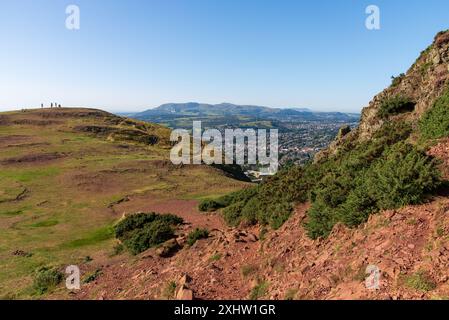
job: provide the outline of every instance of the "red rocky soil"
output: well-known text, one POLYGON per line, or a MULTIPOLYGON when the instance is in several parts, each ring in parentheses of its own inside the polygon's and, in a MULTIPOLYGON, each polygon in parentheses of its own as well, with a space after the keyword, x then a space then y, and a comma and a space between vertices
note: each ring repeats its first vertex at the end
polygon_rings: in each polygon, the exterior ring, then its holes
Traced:
MULTIPOLYGON (((155 249, 151 249, 134 258, 124 255, 116 261, 102 266, 103 274, 94 282, 83 286, 81 291, 73 296, 77 299, 161 299, 170 298, 166 289, 171 281, 177 282, 177 298, 212 299, 248 299, 252 289, 259 283, 266 283, 266 289, 259 298, 277 299, 449 299, 449 197, 439 196, 422 205, 410 206, 397 210, 390 210, 371 216, 368 222, 356 229, 349 229, 340 225, 336 226, 327 240, 312 240, 307 237, 302 225, 306 218, 307 204, 298 206, 293 216, 278 230, 269 232, 260 239, 259 228, 232 229, 225 227, 219 216, 202 215, 194 209, 195 202, 177 202, 165 207, 169 211, 181 214, 188 223, 181 228, 177 241, 183 247, 173 257, 161 258, 155 249), (185 243, 186 235, 193 227, 200 226, 209 226, 212 230, 209 238, 198 242, 190 248, 185 243), (373 290, 365 287, 366 269, 370 264, 380 269, 380 288, 373 290), (419 275, 431 286, 426 290, 420 290, 419 286, 409 284, 419 275)), ((430 153, 442 160, 445 168, 449 167, 449 141, 445 141, 431 148, 430 153)), ((154 203, 143 209, 161 210, 163 205, 154 203)))

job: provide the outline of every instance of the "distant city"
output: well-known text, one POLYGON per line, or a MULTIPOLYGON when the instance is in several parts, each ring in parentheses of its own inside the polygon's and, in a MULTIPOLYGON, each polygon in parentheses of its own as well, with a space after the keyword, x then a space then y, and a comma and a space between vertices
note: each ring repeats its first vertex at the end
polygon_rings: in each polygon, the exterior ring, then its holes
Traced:
MULTIPOLYGON (((288 108, 282 109, 257 106, 236 105, 228 103, 214 105, 192 102, 179 104, 171 103, 162 105, 157 108, 147 110, 143 112, 126 115, 132 118, 163 124, 173 129, 180 128, 191 130, 193 121, 201 121, 204 129, 214 128, 220 130, 240 128, 269 129, 278 129, 279 135, 279 163, 281 168, 288 165, 302 165, 310 161, 317 152, 327 147, 336 136, 340 127, 348 125, 352 128, 357 127, 360 115, 355 113, 329 112, 316 112, 306 108, 288 108)), ((258 165, 243 165, 246 174, 254 181, 262 180, 258 165)))

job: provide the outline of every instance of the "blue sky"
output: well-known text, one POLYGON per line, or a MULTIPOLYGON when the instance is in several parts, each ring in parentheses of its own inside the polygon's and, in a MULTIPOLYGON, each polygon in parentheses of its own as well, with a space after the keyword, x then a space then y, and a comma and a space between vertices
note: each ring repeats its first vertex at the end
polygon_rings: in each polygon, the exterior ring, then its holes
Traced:
POLYGON ((55 101, 64 105, 97 107, 113 111, 132 111, 143 110, 163 103, 195 101, 210 103, 230 102, 241 104, 254 104, 278 107, 309 107, 316 110, 358 111, 367 104, 374 95, 390 83, 390 77, 405 71, 431 42, 436 32, 449 28, 449 0, 387 0, 383 1, 333 0, 324 1, 276 0, 67 0, 0 0, 0 110, 37 106, 55 101), (70 4, 78 4, 81 14, 81 29, 76 32, 65 28, 65 7, 70 4), (381 29, 376 32, 365 29, 365 8, 371 4, 379 5, 381 16, 381 29))

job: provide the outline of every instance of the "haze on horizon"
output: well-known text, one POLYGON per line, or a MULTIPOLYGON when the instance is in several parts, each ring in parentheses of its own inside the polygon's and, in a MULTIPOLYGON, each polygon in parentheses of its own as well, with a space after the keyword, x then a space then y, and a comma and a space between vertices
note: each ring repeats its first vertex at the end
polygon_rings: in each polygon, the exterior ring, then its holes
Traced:
POLYGON ((395 0, 334 2, 330 0, 303 2, 298 1, 250 0, 208 1, 204 0, 98 1, 81 0, 65 1, 3 0, 0 15, 0 38, 2 42, 0 53, 0 111, 29 107, 56 102, 66 106, 89 106, 116 112, 134 112, 156 107, 162 103, 194 101, 213 104, 224 102, 273 107, 303 107, 318 111, 359 112, 374 96, 391 82, 390 76, 405 72, 438 31, 448 28, 449 2, 442 0, 418 1, 395 0), (371 4, 378 5, 381 15, 381 29, 373 31, 365 28, 365 8, 371 4), (66 8, 70 4, 79 5, 81 15, 81 29, 74 31, 65 28, 66 8))

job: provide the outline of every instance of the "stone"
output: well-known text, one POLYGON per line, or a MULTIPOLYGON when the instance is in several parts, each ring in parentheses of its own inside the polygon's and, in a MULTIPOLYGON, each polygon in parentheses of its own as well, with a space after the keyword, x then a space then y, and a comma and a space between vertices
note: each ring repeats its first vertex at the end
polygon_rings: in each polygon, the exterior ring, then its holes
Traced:
POLYGON ((192 279, 188 274, 184 274, 180 279, 179 281, 179 285, 181 286, 185 286, 186 284, 190 283, 192 279))
POLYGON ((156 249, 156 254, 161 257, 168 257, 174 254, 180 247, 180 246, 176 240, 177 239, 171 239, 162 244, 159 248, 156 249))
POLYGON ((178 290, 176 296, 176 300, 193 300, 194 296, 193 291, 183 286, 181 286, 178 290))

